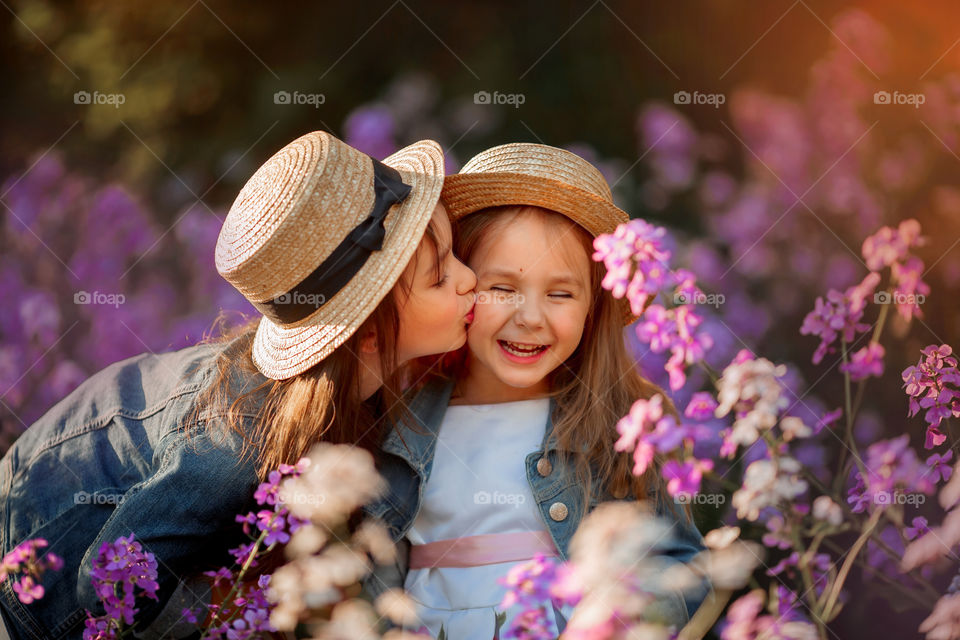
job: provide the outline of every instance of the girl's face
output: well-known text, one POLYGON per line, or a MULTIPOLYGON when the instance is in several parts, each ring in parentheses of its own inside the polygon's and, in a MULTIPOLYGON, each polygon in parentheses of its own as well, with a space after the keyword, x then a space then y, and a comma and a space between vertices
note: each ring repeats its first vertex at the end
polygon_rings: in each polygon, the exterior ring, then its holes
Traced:
POLYGON ((400 364, 419 357, 443 353, 461 348, 466 342, 466 327, 471 322, 475 298, 476 277, 472 271, 456 258, 452 252, 452 232, 446 209, 439 202, 433 213, 432 224, 436 232, 437 246, 425 238, 403 276, 411 288, 408 294, 399 293, 398 304, 400 318, 397 345, 398 360, 400 364))
POLYGON ((579 231, 573 223, 566 220, 546 220, 544 215, 520 215, 482 239, 471 257, 470 266, 477 272, 478 294, 475 317, 468 334, 470 352, 469 369, 464 395, 477 402, 509 401, 542 396, 549 391, 548 374, 563 364, 579 345, 590 306, 590 260, 577 235, 579 231))

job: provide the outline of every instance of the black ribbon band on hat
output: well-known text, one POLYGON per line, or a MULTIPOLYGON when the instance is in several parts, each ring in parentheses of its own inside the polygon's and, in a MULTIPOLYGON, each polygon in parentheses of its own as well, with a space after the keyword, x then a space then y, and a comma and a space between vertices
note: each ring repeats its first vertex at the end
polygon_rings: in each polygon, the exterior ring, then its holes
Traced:
POLYGON ((327 302, 347 284, 365 264, 374 251, 381 251, 385 235, 384 220, 392 205, 403 201, 410 194, 411 186, 404 183, 399 172, 372 158, 374 171, 374 202, 369 216, 357 225, 317 268, 289 291, 273 299, 253 304, 265 317, 278 324, 289 324, 306 318, 327 302))

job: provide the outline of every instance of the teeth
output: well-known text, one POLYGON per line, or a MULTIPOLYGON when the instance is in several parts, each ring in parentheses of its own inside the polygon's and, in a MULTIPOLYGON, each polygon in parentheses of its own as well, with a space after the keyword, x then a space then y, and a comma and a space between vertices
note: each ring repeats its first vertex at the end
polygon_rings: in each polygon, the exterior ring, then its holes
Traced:
POLYGON ((501 341, 501 343, 508 352, 516 356, 524 357, 532 355, 546 349, 546 346, 540 345, 534 346, 526 345, 505 341, 501 341))

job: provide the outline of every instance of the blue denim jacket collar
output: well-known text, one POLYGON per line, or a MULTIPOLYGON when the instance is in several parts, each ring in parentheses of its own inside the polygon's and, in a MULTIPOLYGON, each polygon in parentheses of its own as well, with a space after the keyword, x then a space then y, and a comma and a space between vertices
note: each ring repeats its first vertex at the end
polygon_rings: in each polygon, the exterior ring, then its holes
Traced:
MULTIPOLYGON (((402 419, 389 433, 381 446, 383 451, 399 456, 407 461, 423 475, 427 475, 427 467, 432 461, 440 428, 455 386, 455 380, 451 378, 430 380, 414 395, 406 400, 410 416, 416 424, 410 424, 409 420, 402 419)), ((556 398, 550 397, 548 418, 544 426, 544 433, 540 448, 544 452, 559 450, 552 420, 556 407, 556 398)), ((578 451, 586 454, 585 447, 578 451)))

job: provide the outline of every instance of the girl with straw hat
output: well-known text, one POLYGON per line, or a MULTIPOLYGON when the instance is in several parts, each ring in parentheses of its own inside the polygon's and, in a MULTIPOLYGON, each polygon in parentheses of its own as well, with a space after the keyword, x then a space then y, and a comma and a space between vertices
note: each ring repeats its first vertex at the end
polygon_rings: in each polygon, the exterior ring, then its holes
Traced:
POLYGON ((27 430, 0 461, 0 549, 4 554, 28 538, 44 538, 66 567, 44 576, 45 597, 30 606, 20 602, 7 580, 0 584, 0 612, 13 638, 81 637, 86 610, 103 613, 90 579, 91 562, 102 543, 132 534, 158 562, 158 601, 144 601, 138 616, 140 638, 181 637, 191 631, 183 627, 182 610, 208 602, 211 586, 199 575, 203 570, 230 564, 226 550, 242 539, 235 516, 252 508, 254 491, 273 468, 299 460, 315 442, 349 443, 372 449, 379 441, 387 407, 398 406, 399 377, 407 360, 462 347, 474 302, 475 275, 451 254, 452 233, 441 199, 444 154, 433 140, 416 143, 379 162, 321 131, 291 141, 259 168, 238 195, 227 216, 216 246, 216 268, 260 313, 253 322, 221 340, 165 354, 145 354, 119 362, 92 376, 27 430))
MULTIPOLYGON (((401 548, 396 566, 381 567, 365 587, 372 594, 401 583, 418 605, 419 619, 434 636, 441 630, 456 640, 487 640, 499 636, 497 614, 506 593, 505 582, 524 580, 525 564, 540 556, 568 559, 572 538, 586 514, 602 501, 630 499, 656 504, 659 515, 673 521, 644 562, 642 589, 657 598, 645 612, 652 619, 680 628, 705 594, 700 584, 687 594, 657 580, 668 564, 687 560, 703 548, 701 538, 685 512, 665 496, 656 462, 635 477, 630 453, 615 451, 617 421, 629 413, 635 400, 662 396, 664 414, 676 413, 664 391, 640 375, 627 352, 622 327, 632 319, 627 305, 602 291, 603 266, 591 260, 595 236, 613 232, 630 218, 614 204, 607 181, 590 163, 571 152, 541 144, 522 143, 490 148, 467 162, 460 174, 445 179, 444 201, 457 227, 457 250, 479 278, 476 315, 461 362, 447 363, 451 376, 425 384, 410 405, 425 428, 415 432, 401 423, 384 440, 381 470, 390 488, 386 495, 366 508, 384 521, 401 548)), ((570 606, 549 605, 545 599, 541 618, 514 618, 518 608, 507 609, 506 625, 527 623, 552 638, 563 632, 571 614, 570 606)))

